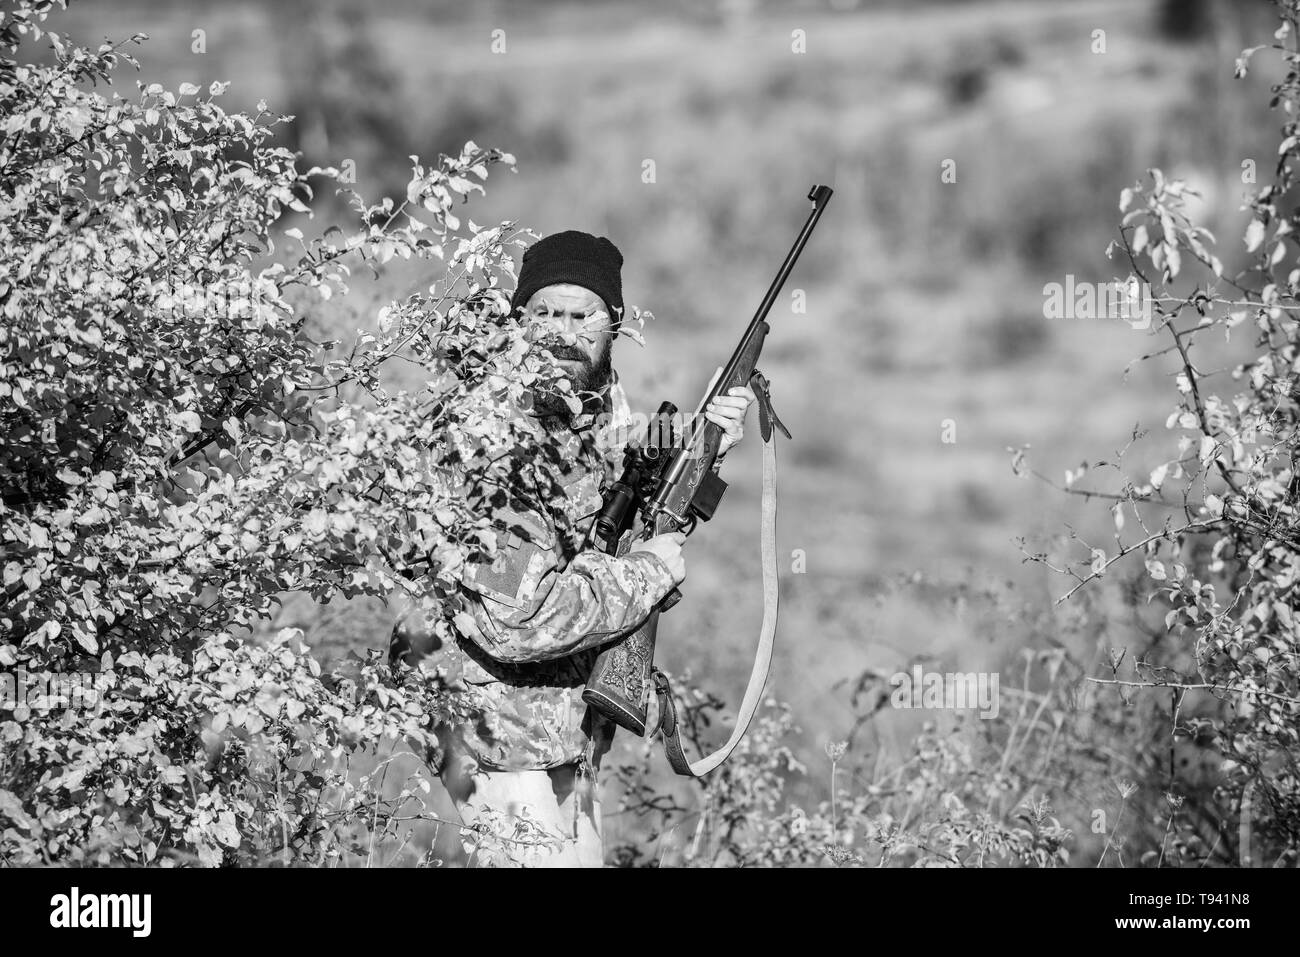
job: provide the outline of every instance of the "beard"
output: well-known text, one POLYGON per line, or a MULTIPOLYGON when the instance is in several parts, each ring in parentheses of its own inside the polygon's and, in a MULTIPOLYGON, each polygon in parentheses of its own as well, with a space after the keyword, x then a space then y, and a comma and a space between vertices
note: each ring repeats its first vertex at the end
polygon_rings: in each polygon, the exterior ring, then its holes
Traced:
MULTIPOLYGON (((582 413, 595 414, 601 410, 602 399, 600 395, 581 395, 585 392, 597 393, 609 383, 612 373, 612 339, 596 358, 591 358, 577 346, 570 346, 563 343, 543 343, 557 360, 564 359, 575 359, 579 365, 562 367, 571 385, 572 391, 583 403, 582 413)), ((573 416, 561 393, 542 385, 531 390, 532 412, 548 430, 569 422, 573 416)))

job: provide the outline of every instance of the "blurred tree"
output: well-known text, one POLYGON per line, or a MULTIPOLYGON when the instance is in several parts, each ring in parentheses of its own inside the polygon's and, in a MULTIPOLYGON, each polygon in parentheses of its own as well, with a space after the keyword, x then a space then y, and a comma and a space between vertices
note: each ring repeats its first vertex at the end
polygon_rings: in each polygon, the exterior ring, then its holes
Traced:
POLYGON ((1212 21, 1210 10, 1211 0, 1161 0, 1158 15, 1158 26, 1161 33, 1170 38, 1178 40, 1189 40, 1198 39, 1210 32, 1212 21))
POLYGON ((297 120, 284 129, 285 145, 302 152, 307 163, 341 167, 348 160, 355 164, 357 179, 387 196, 404 188, 407 170, 398 161, 415 150, 408 131, 411 125, 410 104, 400 95, 402 82, 381 45, 373 40, 371 16, 363 5, 331 1, 282 0, 271 7, 289 94, 286 108, 297 120))

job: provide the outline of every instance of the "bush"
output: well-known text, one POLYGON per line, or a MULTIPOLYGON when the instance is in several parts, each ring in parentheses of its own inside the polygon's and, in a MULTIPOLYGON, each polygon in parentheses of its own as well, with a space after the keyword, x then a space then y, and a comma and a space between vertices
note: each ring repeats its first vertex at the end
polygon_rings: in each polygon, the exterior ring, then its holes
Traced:
POLYGON ((390 670, 378 649, 324 674, 291 628, 260 644, 239 637, 273 613, 280 593, 302 591, 316 598, 399 595, 446 640, 457 634, 449 596, 468 557, 495 553, 483 505, 524 457, 541 461, 535 487, 554 491, 546 449, 500 416, 501 403, 538 380, 557 385, 550 355, 529 350, 533 330, 507 317, 501 278, 514 275, 510 251, 524 240, 513 224, 463 227, 452 209, 512 156, 473 144, 427 168, 416 161, 405 198, 371 205, 341 189, 358 222, 307 239, 298 227, 272 231, 290 213, 310 216, 311 180, 338 180, 334 168, 297 171, 294 154, 272 144, 281 116, 227 112, 218 104, 226 85, 142 86, 129 98, 111 89, 132 41, 85 49, 44 28, 52 0, 22 0, 0 15, 0 311, 0 568, 0 662, 12 700, 0 717, 0 855, 6 863, 308 863, 373 860, 427 813, 428 779, 382 793, 380 786, 399 747, 437 765, 439 724, 471 714, 474 702, 434 671, 390 670), (396 257, 438 265, 430 288, 369 316, 348 349, 307 336, 313 305, 342 295, 355 267, 379 270, 396 257), (427 387, 388 396, 378 385, 380 367, 398 354, 428 370, 427 387), (43 66, 22 60, 25 51, 43 39, 52 52, 43 66))

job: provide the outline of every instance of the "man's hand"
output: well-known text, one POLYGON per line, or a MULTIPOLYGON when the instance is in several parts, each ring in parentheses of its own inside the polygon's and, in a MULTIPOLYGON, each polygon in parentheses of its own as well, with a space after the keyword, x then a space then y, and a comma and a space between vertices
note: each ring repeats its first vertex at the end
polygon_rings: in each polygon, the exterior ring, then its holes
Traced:
MULTIPOLYGON (((757 400, 750 386, 734 386, 725 396, 720 396, 708 404, 705 410, 705 418, 722 428, 723 432, 720 442, 718 456, 722 457, 732 447, 739 443, 743 436, 743 425, 749 405, 757 400)), ((722 371, 720 366, 710 380, 707 389, 711 389, 722 371)))
POLYGON ((673 577, 674 585, 680 585, 686 577, 686 569, 681 547, 687 536, 682 532, 671 532, 651 537, 647 540, 635 542, 629 549, 629 553, 640 551, 649 551, 663 561, 673 577))

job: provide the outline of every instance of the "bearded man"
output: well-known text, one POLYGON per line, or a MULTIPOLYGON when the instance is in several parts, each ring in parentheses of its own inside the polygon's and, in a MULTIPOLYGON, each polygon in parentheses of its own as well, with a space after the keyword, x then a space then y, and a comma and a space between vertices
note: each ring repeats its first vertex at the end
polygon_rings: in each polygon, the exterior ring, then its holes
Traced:
MULTIPOLYGON (((599 440, 598 420, 628 422, 627 402, 612 366, 612 349, 623 315, 620 252, 610 240, 569 230, 539 240, 525 252, 511 308, 531 317, 550 317, 576 338, 572 345, 551 337, 534 344, 551 352, 570 381, 573 393, 596 392, 602 399, 574 414, 560 394, 539 387, 529 394, 530 406, 511 413, 532 416, 559 448, 564 460, 564 501, 554 503, 568 520, 566 529, 516 497, 491 516, 501 531, 497 560, 469 564, 460 587, 476 633, 441 650, 449 670, 479 694, 483 721, 449 730, 441 777, 466 826, 482 821, 498 832, 502 819, 526 819, 555 840, 507 842, 504 863, 538 866, 602 866, 603 854, 596 776, 616 726, 582 701, 582 693, 599 650, 640 627, 658 603, 686 578, 682 533, 661 534, 636 543, 620 556, 585 547, 602 499, 602 489, 620 474, 623 449, 599 440)), ((722 428, 721 454, 740 441, 752 390, 743 386, 709 404, 704 415, 722 428)), ((406 656, 419 639, 405 621, 394 631, 394 656, 406 656)))

